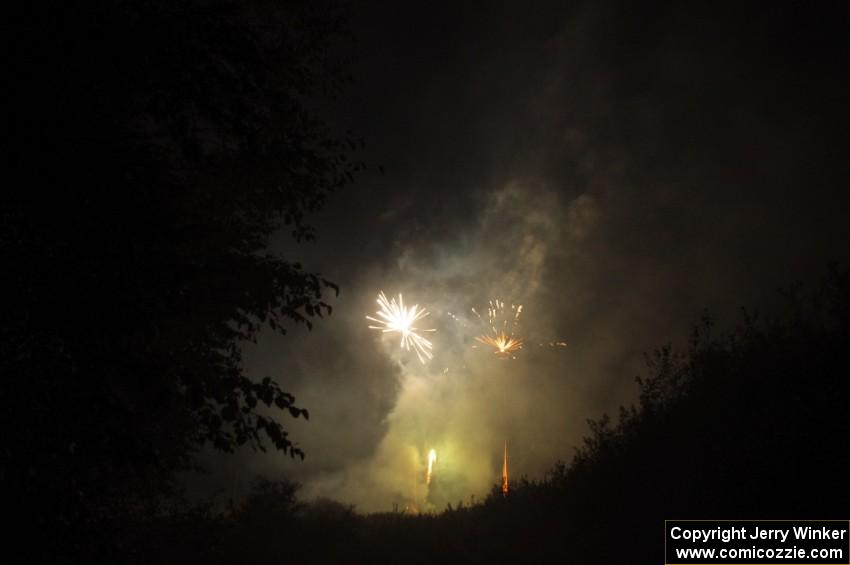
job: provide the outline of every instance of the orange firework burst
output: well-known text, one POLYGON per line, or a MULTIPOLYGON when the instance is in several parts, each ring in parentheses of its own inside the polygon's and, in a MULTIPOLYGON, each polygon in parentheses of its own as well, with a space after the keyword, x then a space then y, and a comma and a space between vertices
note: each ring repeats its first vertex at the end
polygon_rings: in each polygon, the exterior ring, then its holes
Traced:
POLYGON ((500 333, 494 336, 487 335, 477 336, 475 339, 479 342, 494 348, 497 355, 506 356, 522 348, 523 339, 512 336, 508 336, 503 332, 500 333))
MULTIPOLYGON (((505 358, 520 350, 523 345, 523 339, 515 335, 519 327, 519 320, 523 306, 511 304, 510 309, 506 308, 505 303, 497 299, 489 302, 488 314, 487 333, 480 335, 475 338, 478 342, 493 348, 495 354, 505 358)), ((473 307, 472 312, 483 321, 481 316, 473 307)))

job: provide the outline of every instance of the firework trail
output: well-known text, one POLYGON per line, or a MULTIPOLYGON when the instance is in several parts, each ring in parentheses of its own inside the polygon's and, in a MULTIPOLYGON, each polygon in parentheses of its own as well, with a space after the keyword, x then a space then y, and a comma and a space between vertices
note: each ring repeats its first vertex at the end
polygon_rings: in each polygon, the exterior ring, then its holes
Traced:
POLYGON ((437 455, 435 449, 430 449, 428 457, 428 464, 426 478, 426 484, 430 486, 433 472, 433 467, 437 460, 437 455))
POLYGON ((509 493, 509 483, 508 462, 507 443, 505 439, 504 447, 504 451, 502 472, 502 476, 501 489, 504 497, 509 493))
POLYGON ((408 308, 404 306, 402 294, 400 292, 397 299, 388 299, 382 290, 377 299, 380 309, 376 312, 377 318, 366 316, 367 319, 379 325, 369 325, 370 329, 381 330, 383 334, 395 332, 400 334, 400 347, 408 351, 413 349, 422 364, 433 357, 432 351, 432 343, 417 332, 434 332, 436 329, 417 329, 413 324, 429 315, 428 311, 416 304, 408 308))

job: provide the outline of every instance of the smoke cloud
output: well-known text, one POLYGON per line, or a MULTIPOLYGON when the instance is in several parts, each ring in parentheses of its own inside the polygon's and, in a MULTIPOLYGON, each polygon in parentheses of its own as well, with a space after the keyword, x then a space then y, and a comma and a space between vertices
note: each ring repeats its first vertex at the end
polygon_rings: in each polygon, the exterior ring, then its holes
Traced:
POLYGON ((251 475, 284 476, 302 483, 304 498, 330 497, 372 512, 410 506, 424 511, 482 496, 499 483, 503 442, 508 441, 512 477, 538 477, 559 460, 568 460, 587 431, 586 422, 635 399, 634 377, 643 371, 643 353, 671 341, 680 344, 706 307, 724 328, 735 323, 740 306, 773 308, 774 288, 821 275, 828 260, 848 260, 847 186, 846 87, 828 61, 837 61, 833 46, 794 39, 782 33, 784 22, 818 18, 814 8, 780 6, 768 19, 762 9, 698 13, 677 4, 638 13, 627 4, 596 2, 567 7, 560 2, 517 12, 504 5, 483 13, 453 4, 418 13, 390 6, 367 8, 353 22, 361 43, 357 85, 333 119, 364 134, 370 144, 366 159, 384 165, 387 174, 366 174, 348 191, 334 196, 316 220, 319 240, 315 246, 293 249, 283 236, 271 246, 342 284, 333 315, 309 333, 294 329, 285 337, 266 333, 256 346, 246 347, 246 367, 253 377, 273 376, 311 412, 310 422, 283 420, 308 457, 303 463, 274 453, 206 457, 212 475, 192 479, 198 490, 242 491, 251 475), (393 338, 366 328, 379 290, 428 308, 435 358, 424 366, 393 338), (473 340, 481 326, 469 309, 483 309, 495 298, 524 306, 521 333, 526 343, 515 359, 500 359, 473 340), (429 449, 439 454, 430 488, 424 483, 429 449))

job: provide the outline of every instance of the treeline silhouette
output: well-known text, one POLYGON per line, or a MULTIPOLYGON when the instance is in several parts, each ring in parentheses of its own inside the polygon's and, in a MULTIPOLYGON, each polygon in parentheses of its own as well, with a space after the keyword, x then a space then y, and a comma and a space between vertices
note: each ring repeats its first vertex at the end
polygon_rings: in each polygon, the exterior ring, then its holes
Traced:
POLYGON ((299 502, 296 485, 284 480, 258 479, 246 501, 224 512, 202 509, 172 515, 173 522, 152 519, 151 524, 163 523, 158 558, 234 562, 364 563, 381 562, 459 562, 658 563, 662 560, 664 519, 845 519, 850 505, 850 491, 847 487, 850 416, 846 406, 850 375, 850 271, 835 268, 818 291, 804 296, 798 289, 787 293, 788 314, 766 319, 746 312, 736 330, 718 336, 708 315, 693 329, 687 350, 679 353, 666 346, 647 356, 648 374, 638 380, 639 400, 614 419, 607 416, 589 422, 589 433, 569 464, 557 462, 541 480, 517 480, 506 497, 496 484, 482 502, 459 501, 438 514, 411 516, 398 511, 361 516, 351 507, 329 500, 299 502))

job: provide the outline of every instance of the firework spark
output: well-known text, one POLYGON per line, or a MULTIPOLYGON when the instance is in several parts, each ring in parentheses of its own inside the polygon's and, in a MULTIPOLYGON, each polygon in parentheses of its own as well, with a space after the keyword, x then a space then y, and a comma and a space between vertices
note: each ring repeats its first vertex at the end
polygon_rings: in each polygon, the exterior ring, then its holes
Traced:
POLYGON ((433 467, 437 460, 437 455, 435 449, 430 449, 428 456, 428 464, 426 478, 426 484, 429 485, 431 484, 432 475, 433 471, 433 467))
POLYGON ((414 327, 414 323, 428 316, 429 312, 417 304, 408 308, 404 306, 402 294, 398 294, 398 299, 388 299, 382 290, 377 299, 380 309, 376 312, 377 318, 366 316, 367 319, 379 325, 369 325, 370 329, 380 330, 384 333, 390 333, 395 332, 400 334, 400 347, 406 350, 413 349, 423 365, 434 356, 431 352, 432 344, 429 340, 422 336, 419 332, 434 332, 436 329, 426 329, 422 330, 414 327))
MULTIPOLYGON (((519 321, 523 306, 510 304, 510 310, 506 309, 504 302, 497 299, 490 301, 488 311, 487 332, 474 338, 479 342, 494 349, 494 353, 502 357, 508 357, 523 347, 523 339, 515 335, 519 328, 519 321)), ((484 323, 481 316, 473 307, 472 312, 484 323)))

